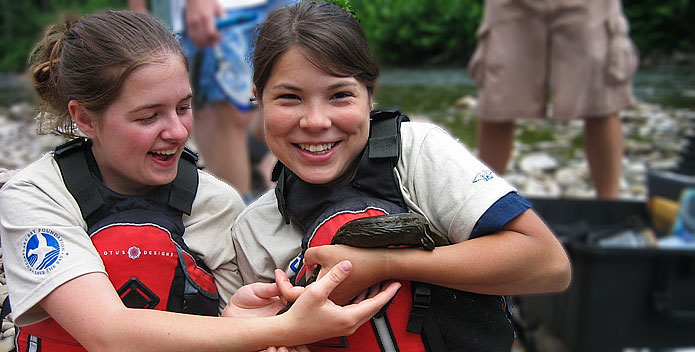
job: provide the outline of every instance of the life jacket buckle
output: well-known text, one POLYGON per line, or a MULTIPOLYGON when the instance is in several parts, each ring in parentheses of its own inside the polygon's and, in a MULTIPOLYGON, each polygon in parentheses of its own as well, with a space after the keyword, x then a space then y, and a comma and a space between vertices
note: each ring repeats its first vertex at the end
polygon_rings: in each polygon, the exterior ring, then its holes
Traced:
POLYGON ((420 334, 422 331, 427 310, 430 308, 431 298, 431 291, 429 285, 414 283, 415 287, 412 298, 413 300, 412 308, 409 315, 406 331, 412 333, 420 334))

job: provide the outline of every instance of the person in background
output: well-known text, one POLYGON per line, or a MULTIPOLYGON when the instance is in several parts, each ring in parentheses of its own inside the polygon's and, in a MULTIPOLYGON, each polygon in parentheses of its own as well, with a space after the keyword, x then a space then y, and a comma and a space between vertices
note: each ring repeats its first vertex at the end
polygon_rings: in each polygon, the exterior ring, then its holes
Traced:
POLYGON ((353 266, 346 260, 330 272, 330 276, 304 289, 293 288, 280 270, 275 283, 241 286, 230 228, 244 205, 237 191, 196 167, 194 154, 183 149, 192 129, 192 96, 185 56, 178 42, 162 23, 150 16, 127 11, 108 11, 50 27, 31 55, 34 85, 43 102, 40 125, 75 138, 13 175, 0 190, 0 230, 4 265, 14 321, 19 328, 17 350, 58 351, 158 351, 260 350, 269 346, 297 346, 328 337, 352 332, 385 304, 399 287, 397 283, 359 304, 339 308, 327 298, 331 291, 347 277, 353 266), (285 295, 295 302, 284 314, 275 315, 286 306, 285 295))
POLYGON ((580 118, 584 120, 585 150, 598 199, 613 199, 618 197, 622 170, 623 134, 619 111, 633 103, 631 79, 638 66, 637 52, 628 35, 628 22, 623 14, 620 0, 597 1, 583 0, 522 0, 518 1, 486 0, 483 19, 478 32, 478 46, 469 64, 469 73, 478 83, 479 104, 477 134, 479 158, 498 173, 504 174, 511 154, 516 120, 547 118, 560 121, 580 118))
POLYGON ((372 111, 378 69, 369 51, 368 43, 357 20, 342 8, 325 2, 304 1, 272 12, 259 30, 253 54, 255 94, 265 122, 265 132, 269 148, 280 159, 273 173, 278 183, 274 192, 268 192, 242 211, 232 231, 243 283, 273 281, 275 268, 282 268, 295 283, 310 282, 317 267, 328 268, 347 258, 354 264, 354 274, 331 297, 341 305, 363 296, 386 280, 400 280, 404 285, 386 311, 344 339, 333 339, 309 346, 313 352, 341 347, 353 351, 497 351, 510 350, 514 335, 503 295, 562 291, 570 284, 570 262, 561 244, 515 189, 487 168, 445 131, 430 123, 404 122, 404 116, 394 111, 372 111), (377 220, 424 219, 420 224, 431 233, 440 232, 444 239, 429 247, 427 238, 407 241, 422 232, 386 223, 368 237, 366 227, 351 233, 364 241, 352 245, 367 246, 373 236, 384 246, 408 244, 428 248, 362 248, 331 244, 338 229, 357 220, 377 220))
MULTIPOLYGON (((269 11, 297 0, 176 0, 172 1, 152 0, 151 5, 153 15, 166 19, 175 33, 181 33, 185 51, 189 59, 189 68, 194 92, 195 118, 196 127, 194 134, 195 143, 203 158, 206 168, 214 174, 237 189, 247 204, 255 198, 257 193, 273 187, 269 180, 274 158, 267 150, 263 134, 262 123, 252 99, 251 68, 246 58, 256 26, 265 19, 269 11), (257 175, 255 185, 252 175, 257 175)), ((148 12, 145 0, 129 0, 130 9, 142 13, 148 12)))

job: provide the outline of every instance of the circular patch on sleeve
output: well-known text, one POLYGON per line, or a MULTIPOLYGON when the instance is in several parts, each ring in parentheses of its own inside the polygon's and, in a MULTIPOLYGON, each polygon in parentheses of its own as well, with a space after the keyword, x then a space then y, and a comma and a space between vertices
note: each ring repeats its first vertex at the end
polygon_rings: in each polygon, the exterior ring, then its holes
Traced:
POLYGON ((25 265, 33 274, 42 275, 48 273, 55 269, 60 263, 66 254, 64 242, 61 236, 52 230, 43 228, 31 230, 26 236, 23 245, 23 256, 25 265))

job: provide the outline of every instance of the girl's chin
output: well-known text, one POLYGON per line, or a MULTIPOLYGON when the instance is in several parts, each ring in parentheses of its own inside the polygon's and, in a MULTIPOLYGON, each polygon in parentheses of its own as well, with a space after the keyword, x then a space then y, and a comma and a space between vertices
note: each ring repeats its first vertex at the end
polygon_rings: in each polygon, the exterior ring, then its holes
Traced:
POLYGON ((315 184, 325 184, 331 182, 337 178, 333 173, 327 173, 313 172, 310 171, 302 173, 301 175, 298 174, 302 180, 308 183, 315 184))

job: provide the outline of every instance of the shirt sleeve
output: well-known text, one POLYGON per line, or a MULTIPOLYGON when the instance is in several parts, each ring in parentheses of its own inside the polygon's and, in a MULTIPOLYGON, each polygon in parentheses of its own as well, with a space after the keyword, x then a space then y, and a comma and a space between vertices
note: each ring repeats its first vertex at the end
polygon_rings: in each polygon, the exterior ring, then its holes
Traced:
POLYGON ((491 170, 468 151, 465 146, 441 128, 435 125, 413 122, 406 122, 401 125, 402 153, 396 169, 397 175, 400 179, 401 189, 409 208, 426 216, 432 225, 447 235, 454 244, 469 239, 475 225, 484 213, 498 200, 515 189, 500 177, 494 174, 491 170))
POLYGON ((497 232, 498 232, 509 222, 531 207, 531 205, 526 199, 515 192, 511 192, 506 195, 494 203, 483 215, 478 221, 471 232, 470 238, 474 238, 497 232))
POLYGON ((4 265, 10 299, 12 303, 13 317, 17 325, 22 326, 37 322, 48 317, 38 303, 60 285, 81 275, 96 272, 105 272, 104 266, 86 231, 86 225, 77 204, 64 186, 57 170, 53 170, 48 162, 40 166, 20 171, 0 190, 0 230, 4 265), (39 180, 38 184, 32 180, 39 180))

